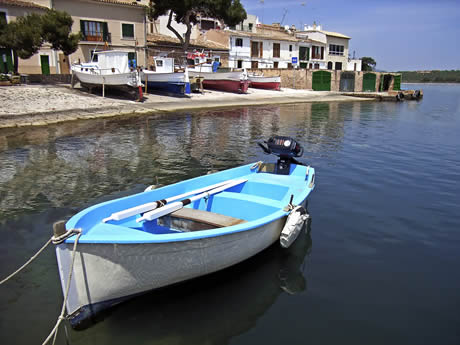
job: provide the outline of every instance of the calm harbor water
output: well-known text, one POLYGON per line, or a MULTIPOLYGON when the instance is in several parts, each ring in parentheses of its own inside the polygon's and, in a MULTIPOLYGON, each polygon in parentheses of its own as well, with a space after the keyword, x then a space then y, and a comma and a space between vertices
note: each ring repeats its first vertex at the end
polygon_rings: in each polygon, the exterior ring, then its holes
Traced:
MULTIPOLYGON (((0 279, 14 271, 50 237, 52 222, 65 218, 94 203, 141 191, 149 184, 166 184, 255 161, 273 159, 263 154, 255 143, 274 134, 294 136, 305 145, 304 159, 317 169, 317 185, 308 206, 312 220, 305 232, 288 251, 275 245, 248 261, 221 272, 133 299, 103 314, 92 327, 81 331, 60 328, 57 344, 319 344, 460 344, 460 85, 409 85, 424 89, 425 97, 421 102, 386 103, 368 102, 300 104, 255 107, 135 117, 125 119, 78 122, 35 129, 0 131, 0 279)), ((49 248, 38 260, 12 280, 0 287, 0 344, 41 343, 52 328, 60 311, 62 299, 54 252, 49 248)))

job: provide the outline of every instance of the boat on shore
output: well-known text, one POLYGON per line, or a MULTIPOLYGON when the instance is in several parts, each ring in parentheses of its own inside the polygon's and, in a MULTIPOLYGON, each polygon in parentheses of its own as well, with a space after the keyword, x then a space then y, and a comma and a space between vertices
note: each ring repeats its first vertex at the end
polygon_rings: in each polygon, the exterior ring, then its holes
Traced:
POLYGON ((249 74, 248 79, 250 83, 249 87, 264 89, 280 91, 281 87, 281 77, 279 76, 268 76, 249 74))
POLYGON ((154 57, 154 71, 144 69, 140 73, 142 82, 147 85, 147 90, 157 90, 169 93, 182 95, 191 93, 191 87, 188 72, 186 68, 180 72, 175 72, 174 67, 174 59, 166 57, 154 57))
POLYGON ((280 157, 276 163, 258 162, 191 179, 167 186, 95 205, 79 212, 64 224, 55 227, 55 236, 62 236, 62 232, 70 234, 56 249, 57 262, 69 320, 73 328, 101 311, 136 295, 218 271, 250 258, 279 240, 282 245, 287 221, 296 210, 306 205, 307 198, 315 186, 315 169, 304 165, 294 158, 302 156, 303 150, 294 139, 287 137, 274 137, 261 145, 266 153, 271 153, 280 157))
POLYGON ((204 78, 202 83, 204 88, 237 93, 247 93, 249 85, 249 81, 247 75, 244 71, 226 72, 203 72, 194 70, 190 70, 189 73, 191 77, 197 77, 204 78))
POLYGON ((102 87, 104 92, 105 88, 113 88, 137 92, 139 87, 142 86, 139 74, 137 70, 129 66, 128 52, 116 50, 103 51, 95 52, 91 62, 72 65, 71 70, 73 75, 77 77, 81 85, 90 89, 97 87, 102 87))

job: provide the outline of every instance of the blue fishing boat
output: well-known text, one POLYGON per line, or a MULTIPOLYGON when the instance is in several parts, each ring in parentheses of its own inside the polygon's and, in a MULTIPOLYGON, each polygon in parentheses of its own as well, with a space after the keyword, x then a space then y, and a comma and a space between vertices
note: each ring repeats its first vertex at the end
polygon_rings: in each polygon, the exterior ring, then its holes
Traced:
POLYGON ((181 72, 175 72, 174 68, 174 59, 165 57, 155 57, 154 60, 155 71, 147 70, 141 70, 140 76, 143 83, 147 85, 147 90, 156 90, 168 93, 184 95, 185 94, 191 94, 191 88, 187 69, 185 69, 181 72))
POLYGON ((293 138, 277 136, 259 144, 267 154, 275 154, 279 159, 274 163, 258 162, 191 179, 167 186, 95 205, 79 212, 64 224, 54 226, 55 238, 62 237, 64 241, 56 246, 56 254, 68 317, 74 327, 84 320, 100 311, 135 295, 218 271, 247 259, 263 250, 278 240, 286 247, 294 240, 307 216, 305 211, 307 198, 315 186, 315 169, 295 160, 303 154, 303 149, 293 138))

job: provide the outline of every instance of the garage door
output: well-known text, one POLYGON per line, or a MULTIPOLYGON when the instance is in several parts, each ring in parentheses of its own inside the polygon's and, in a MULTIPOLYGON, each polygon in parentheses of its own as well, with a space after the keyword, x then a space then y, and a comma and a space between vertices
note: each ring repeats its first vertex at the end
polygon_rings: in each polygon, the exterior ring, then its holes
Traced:
POLYGON ((317 72, 313 72, 312 81, 312 86, 313 90, 318 91, 330 91, 331 89, 331 74, 330 72, 322 71, 315 71, 317 72))
POLYGON ((340 91, 350 92, 354 92, 355 84, 355 73, 351 72, 343 72, 341 73, 340 86, 340 91))
POLYGON ((363 91, 366 91, 375 92, 376 88, 376 75, 373 73, 365 73, 363 77, 363 91))

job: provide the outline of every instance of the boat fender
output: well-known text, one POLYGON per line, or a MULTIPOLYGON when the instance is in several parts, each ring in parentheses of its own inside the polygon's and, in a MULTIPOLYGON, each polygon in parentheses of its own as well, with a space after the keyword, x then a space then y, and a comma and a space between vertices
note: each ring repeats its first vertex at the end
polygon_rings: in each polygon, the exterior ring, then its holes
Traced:
POLYGON ((280 236, 280 243, 283 248, 289 248, 291 244, 295 241, 299 234, 305 222, 309 217, 309 216, 305 209, 301 206, 295 206, 292 210, 288 216, 285 224, 280 236))
POLYGON ((398 101, 402 101, 404 98, 404 94, 401 92, 399 92, 396 96, 396 100, 398 101))
POLYGON ((413 96, 415 99, 419 99, 421 95, 421 94, 420 90, 415 90, 413 94, 413 96))

